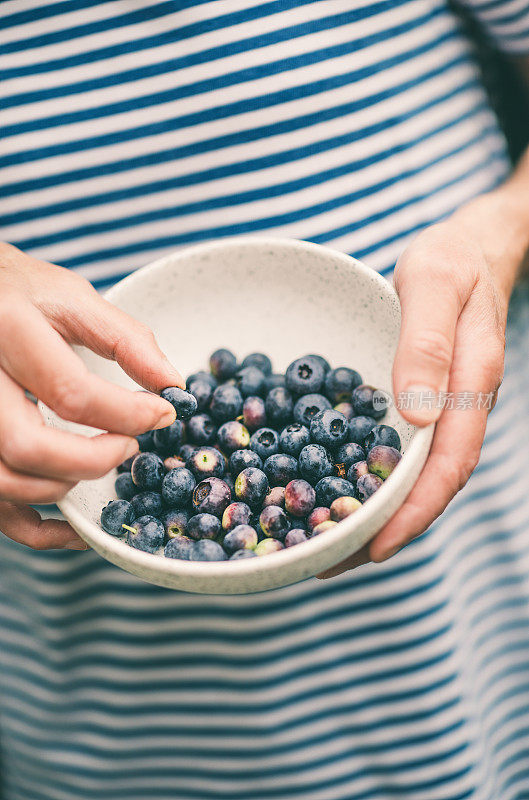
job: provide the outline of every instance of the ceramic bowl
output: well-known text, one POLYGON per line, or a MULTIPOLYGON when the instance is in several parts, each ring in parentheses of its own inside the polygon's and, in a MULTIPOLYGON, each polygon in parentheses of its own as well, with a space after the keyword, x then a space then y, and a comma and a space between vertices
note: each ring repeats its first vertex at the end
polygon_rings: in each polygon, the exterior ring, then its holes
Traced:
MULTIPOLYGON (((401 322, 398 298, 388 281, 352 257, 303 241, 257 238, 222 240, 179 251, 140 269, 114 286, 106 295, 108 299, 155 330, 159 343, 183 375, 207 366, 209 353, 220 346, 231 348, 241 360, 249 352, 264 351, 272 358, 275 372, 284 371, 291 360, 309 352, 320 353, 335 366, 347 365, 359 371, 365 382, 391 393, 391 370, 401 322)), ((402 439, 404 455, 396 470, 362 508, 323 535, 283 551, 254 559, 231 562, 187 562, 138 551, 101 530, 99 523, 101 508, 114 496, 114 471, 98 480, 80 482, 58 505, 77 532, 104 558, 146 581, 184 591, 213 594, 235 594, 262 591, 298 582, 325 570, 364 546, 394 513, 411 490, 426 459, 434 426, 418 429, 405 422, 393 405, 383 420, 397 429, 402 439)), ((80 347, 78 351, 89 369, 122 386, 136 386, 117 366, 80 347)), ((50 425, 93 435, 94 431, 59 419, 47 409, 42 409, 50 425)))

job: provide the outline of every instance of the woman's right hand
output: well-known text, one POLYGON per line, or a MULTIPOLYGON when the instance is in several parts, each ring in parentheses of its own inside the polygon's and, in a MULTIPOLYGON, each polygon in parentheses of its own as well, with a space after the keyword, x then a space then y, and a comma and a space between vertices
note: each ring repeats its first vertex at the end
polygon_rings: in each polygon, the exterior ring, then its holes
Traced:
POLYGON ((7 244, 0 244, 0 531, 12 539, 36 549, 60 548, 86 549, 86 545, 65 521, 43 519, 28 504, 46 504, 60 500, 79 480, 99 478, 139 449, 134 435, 171 424, 175 418, 173 406, 155 394, 168 386, 184 386, 183 379, 159 348, 151 330, 102 298, 90 284, 78 275, 58 266, 40 261, 7 244), (118 387, 89 372, 68 344, 83 344, 103 357, 114 360, 139 384, 150 392, 132 391, 118 387), (26 388, 64 419, 109 431, 91 438, 53 429, 45 425, 38 408, 25 395, 26 388))

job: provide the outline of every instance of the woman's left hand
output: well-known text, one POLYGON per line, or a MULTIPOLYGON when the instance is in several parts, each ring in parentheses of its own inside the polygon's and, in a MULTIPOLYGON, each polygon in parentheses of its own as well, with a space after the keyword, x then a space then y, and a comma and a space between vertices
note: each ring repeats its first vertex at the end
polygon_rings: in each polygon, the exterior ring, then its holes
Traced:
POLYGON ((410 422, 420 426, 437 421, 431 449, 422 473, 405 502, 375 538, 359 552, 318 576, 329 578, 368 561, 383 562, 426 530, 465 484, 478 463, 489 411, 494 404, 503 374, 506 318, 509 299, 518 264, 523 260, 523 246, 514 249, 518 257, 507 251, 501 236, 492 237, 503 229, 497 216, 506 204, 502 192, 478 198, 448 220, 426 229, 412 242, 399 259, 395 271, 395 285, 403 309, 400 338, 393 368, 394 398, 405 400, 399 413, 410 422), (441 405, 447 393, 455 399, 453 409, 441 405), (405 407, 411 399, 414 407, 405 407))

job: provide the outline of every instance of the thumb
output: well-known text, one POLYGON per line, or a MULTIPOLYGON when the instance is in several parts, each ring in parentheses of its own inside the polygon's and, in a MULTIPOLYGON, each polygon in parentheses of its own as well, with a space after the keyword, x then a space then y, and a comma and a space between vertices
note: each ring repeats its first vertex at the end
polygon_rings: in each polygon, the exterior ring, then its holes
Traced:
POLYGON ((393 367, 393 387, 400 413, 412 424, 425 425, 437 420, 442 412, 442 405, 439 401, 439 393, 447 391, 453 355, 457 324, 464 302, 454 283, 454 277, 447 278, 446 270, 422 263, 417 265, 412 258, 407 257, 396 267, 395 284, 401 302, 402 316, 400 336, 393 367))

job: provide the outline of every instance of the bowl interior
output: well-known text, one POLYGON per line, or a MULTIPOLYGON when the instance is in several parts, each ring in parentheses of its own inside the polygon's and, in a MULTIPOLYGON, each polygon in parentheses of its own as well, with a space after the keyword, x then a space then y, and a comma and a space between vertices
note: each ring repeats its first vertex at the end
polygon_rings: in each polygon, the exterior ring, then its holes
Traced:
MULTIPOLYGON (((292 359, 311 352, 323 354, 334 366, 349 366, 359 371, 366 382, 391 393, 391 370, 400 324, 399 303, 390 285, 373 271, 347 256, 315 245, 294 241, 248 239, 225 241, 178 252, 131 275, 111 289, 107 298, 154 330, 160 345, 184 376, 206 366, 210 352, 220 346, 231 348, 240 359, 252 351, 264 351, 273 359, 274 371, 283 372, 292 359)), ((254 575, 252 586, 266 588, 306 577, 336 562, 337 556, 360 547, 380 526, 380 518, 357 525, 353 522, 375 499, 328 535, 328 548, 322 548, 320 538, 272 556, 229 564, 188 564, 137 552, 99 530, 100 509, 114 495, 113 473, 98 480, 77 484, 60 506, 83 536, 106 557, 139 575, 147 580, 197 591, 248 591, 248 575, 254 575), (257 575, 279 566, 279 558, 285 565, 281 578, 257 580, 257 575), (204 584, 185 580, 187 573, 205 575, 204 584), (348 550, 333 547, 333 542, 348 537, 348 550), (295 550, 303 556, 304 567, 296 566, 295 550), (227 581, 217 580, 221 567, 227 581), (355 541, 355 525, 359 531, 355 541)), ((115 383, 128 387, 135 385, 117 365, 79 347, 78 352, 90 370, 115 383)), ((405 422, 394 407, 390 407, 384 421, 398 429, 406 452, 417 429, 405 422)), ((50 424, 68 429, 95 432, 61 420, 46 410, 50 424)), ((393 493, 399 491, 399 481, 394 481, 393 493)), ((426 442, 416 452, 419 459, 426 442)))

